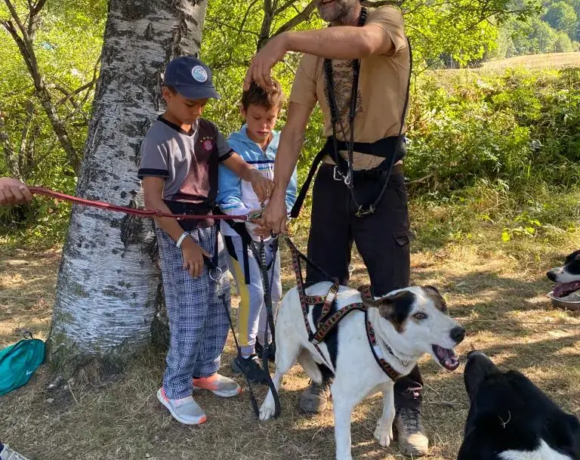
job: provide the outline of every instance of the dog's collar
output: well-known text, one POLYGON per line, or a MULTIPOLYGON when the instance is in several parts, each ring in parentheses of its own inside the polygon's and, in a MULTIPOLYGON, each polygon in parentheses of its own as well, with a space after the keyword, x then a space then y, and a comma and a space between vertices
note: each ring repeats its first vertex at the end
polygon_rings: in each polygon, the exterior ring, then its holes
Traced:
MULTIPOLYGON (((390 363, 386 360, 382 349, 377 339, 374 328, 370 319, 369 320, 368 308, 365 312, 365 324, 370 347, 376 362, 386 375, 394 381, 396 381, 402 377, 402 374, 393 368, 390 363)), ((389 353, 396 359, 399 360, 394 354, 388 344, 383 342, 383 344, 389 353)))

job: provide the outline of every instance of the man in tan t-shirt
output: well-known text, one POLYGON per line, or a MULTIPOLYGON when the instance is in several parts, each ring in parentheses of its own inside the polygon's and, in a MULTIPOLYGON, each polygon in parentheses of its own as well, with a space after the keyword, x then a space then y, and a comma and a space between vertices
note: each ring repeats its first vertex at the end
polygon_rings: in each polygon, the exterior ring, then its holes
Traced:
MULTIPOLYGON (((410 269, 409 230, 406 192, 401 159, 405 153, 404 132, 404 116, 407 104, 410 69, 410 50, 404 32, 402 14, 396 9, 388 6, 365 12, 358 0, 318 0, 318 13, 333 26, 322 30, 287 32, 272 39, 253 59, 245 81, 246 87, 253 80, 267 89, 271 84, 270 70, 290 50, 304 53, 291 91, 287 123, 282 131, 275 167, 275 188, 262 220, 276 233, 286 232, 287 211, 285 200, 285 191, 300 154, 309 117, 316 104, 320 104, 324 117, 324 136, 328 138, 334 134, 338 143, 329 140, 318 157, 322 162, 314 182, 311 224, 308 245, 308 257, 328 274, 339 279, 342 285, 348 283, 352 243, 356 244, 368 270, 374 295, 384 295, 395 289, 408 286, 410 269), (354 76, 354 60, 359 60, 360 68, 354 114, 354 147, 351 151, 353 172, 348 167, 348 146, 351 139, 351 104, 354 76), (334 101, 334 130, 329 101, 334 101)), ((427 454, 428 444, 420 419, 422 379, 416 367, 409 376, 397 381, 395 386, 396 426, 401 452, 418 457, 427 454)), ((326 405, 332 373, 322 365, 323 385, 312 384, 301 397, 300 406, 306 412, 315 413, 321 411, 326 405)), ((307 282, 323 281, 325 277, 313 269, 307 269, 307 282)))

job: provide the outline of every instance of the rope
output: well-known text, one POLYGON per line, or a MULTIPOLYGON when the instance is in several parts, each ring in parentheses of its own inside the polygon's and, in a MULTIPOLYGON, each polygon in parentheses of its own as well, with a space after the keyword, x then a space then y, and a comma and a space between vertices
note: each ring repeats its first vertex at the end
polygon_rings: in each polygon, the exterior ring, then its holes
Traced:
POLYGON ((29 187, 28 190, 33 194, 49 196, 61 201, 65 201, 84 206, 108 210, 109 211, 120 212, 144 218, 163 217, 173 218, 183 220, 197 220, 214 219, 218 220, 231 219, 246 221, 258 217, 259 213, 236 216, 217 214, 198 215, 190 214, 178 214, 166 213, 159 210, 151 210, 139 209, 116 205, 107 202, 85 199, 68 195, 48 189, 39 187, 29 187))

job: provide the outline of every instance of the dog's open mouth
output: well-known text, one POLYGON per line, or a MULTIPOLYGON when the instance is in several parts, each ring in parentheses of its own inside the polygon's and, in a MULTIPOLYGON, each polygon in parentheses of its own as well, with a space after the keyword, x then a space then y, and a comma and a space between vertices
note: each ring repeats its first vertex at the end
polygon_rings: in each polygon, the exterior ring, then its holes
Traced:
POLYGON ((457 356, 452 349, 446 349, 437 345, 433 345, 432 347, 434 354, 438 360, 441 366, 453 372, 459 365, 459 361, 457 356))
POLYGON ((553 296, 557 298, 565 297, 579 290, 580 290, 580 281, 574 281, 572 282, 557 284, 553 290, 553 296))

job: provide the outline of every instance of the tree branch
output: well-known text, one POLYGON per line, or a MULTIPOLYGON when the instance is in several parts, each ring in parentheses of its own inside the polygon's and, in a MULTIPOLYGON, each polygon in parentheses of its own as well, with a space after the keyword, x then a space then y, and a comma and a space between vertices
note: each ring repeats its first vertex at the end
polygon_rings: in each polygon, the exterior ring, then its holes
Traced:
POLYGON ((60 118, 52 101, 51 95, 46 87, 43 77, 39 70, 33 45, 28 30, 33 31, 35 25, 29 26, 36 20, 36 16, 45 4, 46 0, 38 0, 29 11, 28 21, 29 29, 25 28, 15 9, 10 0, 3 0, 10 11, 12 18, 19 27, 20 35, 11 20, 4 20, 0 21, 2 25, 12 37, 19 49, 21 55, 25 62, 34 83, 35 93, 43 108, 62 147, 66 154, 71 167, 78 173, 80 166, 80 159, 69 137, 65 126, 63 122, 60 118))
POLYGON ((369 0, 363 0, 361 3, 362 5, 367 7, 376 8, 384 6, 394 6, 401 7, 405 2, 405 0, 377 0, 373 1, 369 0))
POLYGON ((18 171, 22 178, 23 168, 23 162, 24 158, 28 155, 29 149, 28 141, 29 139, 30 129, 34 116, 34 105, 31 99, 27 101, 27 109, 26 107, 27 116, 22 130, 20 146, 18 156, 18 171))
MULTIPOLYGON (((68 90, 61 86, 57 84, 57 89, 63 93, 66 96, 59 101, 54 105, 59 106, 63 104, 69 100, 83 91, 88 89, 89 91, 93 87, 96 82, 98 78, 93 78, 91 81, 83 85, 71 92, 68 92, 68 90)), ((71 101, 75 107, 79 105, 75 101, 71 101)))
POLYGON ((264 18, 262 22, 261 28, 257 45, 257 49, 258 51, 267 43, 270 38, 270 33, 275 13, 273 9, 272 2, 271 0, 264 0, 264 18))
POLYGON ((297 26, 303 22, 307 21, 312 13, 316 7, 316 0, 312 0, 305 8, 305 9, 287 22, 278 28, 278 29, 270 38, 278 35, 292 29, 297 26))
POLYGON ((13 18, 17 25, 22 35, 25 42, 29 43, 29 41, 27 35, 27 30, 24 26, 22 22, 10 0, 4 0, 4 1, 8 8, 10 12, 11 17, 13 18))
POLYGON ((277 15, 278 15, 288 8, 294 4, 297 0, 289 0, 281 6, 279 8, 275 9, 274 14, 277 15))
POLYGON ((256 32, 251 30, 244 30, 240 28, 235 27, 227 23, 220 21, 216 19, 208 19, 207 22, 216 24, 238 32, 239 33, 245 33, 253 35, 257 37, 260 35, 256 32))

